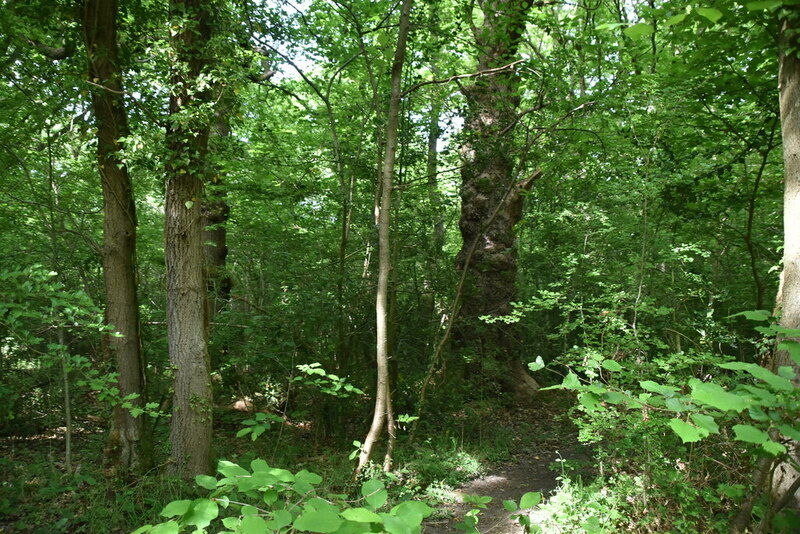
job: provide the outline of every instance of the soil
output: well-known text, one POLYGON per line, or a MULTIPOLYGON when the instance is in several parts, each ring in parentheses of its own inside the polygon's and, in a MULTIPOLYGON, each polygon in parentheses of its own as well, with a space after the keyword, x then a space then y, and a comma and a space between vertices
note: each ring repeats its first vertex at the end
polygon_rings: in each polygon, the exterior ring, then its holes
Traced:
POLYGON ((518 409, 509 414, 511 421, 498 421, 498 425, 507 426, 510 422, 517 434, 518 448, 510 460, 491 467, 485 475, 471 481, 457 489, 455 493, 455 502, 444 505, 445 517, 440 514, 426 521, 424 534, 446 534, 463 533, 457 526, 475 505, 463 502, 464 495, 490 496, 492 500, 480 514, 478 528, 482 534, 524 534, 523 527, 509 518, 510 514, 503 506, 503 500, 512 500, 517 503, 526 492, 541 492, 545 501, 558 487, 558 462, 565 460, 584 460, 589 457, 587 451, 577 442, 575 429, 564 413, 569 401, 561 396, 551 395, 539 398, 538 406, 518 409))

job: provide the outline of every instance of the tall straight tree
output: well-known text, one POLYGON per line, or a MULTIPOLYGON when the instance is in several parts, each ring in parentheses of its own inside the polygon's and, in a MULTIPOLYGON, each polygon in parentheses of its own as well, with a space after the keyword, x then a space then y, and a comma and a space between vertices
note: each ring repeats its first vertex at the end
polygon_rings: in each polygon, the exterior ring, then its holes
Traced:
POLYGON ((461 211, 459 223, 463 244, 457 256, 457 267, 466 273, 460 312, 461 326, 458 337, 462 346, 483 358, 488 357, 497 361, 501 368, 498 378, 503 389, 525 397, 537 387, 517 358, 513 326, 501 321, 491 325, 480 325, 481 316, 502 316, 511 313, 511 304, 516 294, 517 254, 515 246, 515 226, 521 217, 522 192, 530 188, 538 172, 519 182, 515 176, 515 149, 513 133, 520 101, 518 77, 512 68, 500 69, 515 61, 526 23, 526 16, 531 4, 530 0, 477 0, 483 14, 482 24, 472 27, 478 57, 478 71, 499 70, 462 88, 469 109, 465 124, 465 141, 462 147, 464 162, 461 173, 461 211))
MULTIPOLYGON (((784 255, 783 278, 779 297, 781 304, 781 326, 792 329, 800 329, 800 60, 798 48, 800 44, 800 7, 793 5, 785 7, 787 11, 782 25, 779 80, 781 125, 784 157, 784 255)), ((800 511, 800 473, 796 467, 800 459, 800 443, 794 440, 790 452, 795 465, 787 461, 778 465, 773 476, 773 494, 776 500, 775 512, 785 505, 800 511)), ((800 388, 800 366, 787 351, 778 351, 776 365, 793 367, 796 373, 795 386, 800 388)))
MULTIPOLYGON (((119 63, 117 37, 117 0, 84 0, 82 16, 83 31, 88 63, 88 73, 93 107, 96 124, 97 153, 103 196, 104 218, 103 267, 106 303, 106 321, 113 326, 115 335, 107 335, 104 345, 108 358, 116 362, 121 397, 137 396, 130 402, 135 406, 143 406, 145 379, 141 350, 136 279, 136 213, 132 185, 127 166, 120 157, 121 139, 128 136, 128 123, 123 96, 122 73, 119 63)), ((107 452, 109 463, 116 469, 121 471, 146 467, 149 461, 148 447, 142 419, 133 417, 130 411, 118 404, 114 407, 112 428, 107 452)))
POLYGON ((169 355, 174 374, 173 410, 170 433, 173 474, 187 478, 210 470, 212 429, 212 392, 207 337, 208 320, 207 291, 204 263, 202 200, 210 128, 212 117, 207 108, 210 101, 209 91, 200 88, 199 79, 208 63, 206 52, 211 34, 209 19, 211 7, 208 0, 170 0, 170 21, 173 58, 167 139, 169 153, 166 182, 165 250, 167 279, 167 314, 169 355))
POLYGON ((389 439, 383 465, 384 471, 390 471, 395 437, 395 427, 389 371, 390 348, 388 316, 389 278, 391 267, 390 219, 394 170, 398 139, 399 111, 400 112, 402 72, 405 61, 407 39, 410 23, 410 16, 413 0, 403 0, 399 22, 397 46, 395 50, 391 74, 390 97, 387 115, 386 142, 380 183, 378 185, 380 192, 380 207, 378 217, 379 249, 379 265, 376 295, 376 347, 377 381, 373 419, 360 453, 356 471, 357 475, 363 470, 370 458, 375 445, 385 428, 389 439))

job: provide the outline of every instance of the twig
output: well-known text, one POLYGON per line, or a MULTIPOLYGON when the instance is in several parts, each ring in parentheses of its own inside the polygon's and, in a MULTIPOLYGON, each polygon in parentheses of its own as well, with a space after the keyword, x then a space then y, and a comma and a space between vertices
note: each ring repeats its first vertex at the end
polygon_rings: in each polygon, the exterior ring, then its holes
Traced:
POLYGON ((401 93, 401 98, 402 98, 422 87, 427 85, 438 84, 444 84, 463 79, 474 78, 489 75, 493 75, 509 69, 516 65, 525 61, 523 58, 506 65, 473 73, 456 75, 443 79, 431 80, 415 84, 401 93))

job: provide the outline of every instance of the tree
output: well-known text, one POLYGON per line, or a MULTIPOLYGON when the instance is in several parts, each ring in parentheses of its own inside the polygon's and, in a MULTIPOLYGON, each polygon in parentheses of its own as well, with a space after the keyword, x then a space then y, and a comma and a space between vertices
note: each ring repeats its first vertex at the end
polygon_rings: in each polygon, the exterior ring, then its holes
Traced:
MULTIPOLYGON (((116 361, 120 396, 134 406, 143 406, 145 381, 140 339, 136 271, 136 212, 132 185, 128 169, 119 152, 124 140, 129 134, 117 40, 117 0, 86 0, 83 6, 83 31, 89 68, 88 75, 97 130, 97 158, 103 194, 103 269, 106 303, 106 322, 114 327, 114 335, 107 334, 104 346, 109 360, 116 361)), ((142 418, 133 417, 129 409, 118 403, 114 407, 113 423, 107 453, 112 464, 120 470, 143 468, 149 464, 148 445, 142 418)))
POLYGON ((478 54, 478 71, 507 67, 461 88, 469 108, 464 127, 465 142, 461 149, 464 161, 461 173, 461 213, 459 222, 463 243, 457 257, 457 268, 466 272, 460 316, 463 322, 459 335, 462 346, 482 359, 485 355, 501 364, 499 381, 504 389, 522 396, 529 396, 537 387, 516 357, 517 349, 513 326, 502 322, 486 325, 480 325, 480 316, 500 317, 510 314, 516 293, 517 256, 514 226, 521 220, 523 196, 540 174, 536 171, 523 180, 516 179, 514 129, 518 120, 517 109, 520 103, 519 77, 510 65, 515 62, 526 24, 526 16, 531 4, 528 0, 480 0, 478 4, 483 12, 483 23, 478 27, 471 25, 478 54))
MULTIPOLYGON (((779 299, 781 303, 781 326, 790 329, 800 329, 800 47, 800 8, 796 5, 788 6, 781 30, 780 69, 779 73, 780 109, 784 159, 784 251, 782 281, 779 299)), ((776 501, 776 512, 785 506, 798 510, 800 506, 800 472, 797 467, 800 460, 800 443, 796 440, 791 443, 789 461, 784 461, 777 466, 773 475, 773 496, 776 501)), ((800 366, 785 349, 776 354, 776 366, 792 366, 795 372, 795 385, 800 388, 800 366)))
POLYGON ((172 452, 172 473, 186 478, 208 472, 211 466, 212 410, 212 392, 207 338, 208 318, 207 288, 204 265, 202 201, 211 118, 207 108, 209 100, 208 90, 201 87, 200 78, 207 63, 206 48, 211 36, 210 15, 211 5, 208 0, 171 0, 170 5, 170 21, 173 37, 171 42, 174 59, 172 66, 167 140, 168 148, 165 219, 165 248, 167 279, 167 320, 170 361, 174 375, 173 411, 170 432, 172 452))
POLYGON ((392 205, 392 193, 395 159, 397 149, 402 75, 405 59, 407 38, 410 22, 410 16, 413 0, 403 0, 401 10, 397 41, 391 73, 391 91, 387 116, 386 143, 380 184, 380 208, 378 216, 379 251, 379 268, 376 295, 376 347, 377 383, 372 423, 361 450, 356 471, 356 476, 363 470, 370 458, 375 444, 385 428, 388 435, 388 445, 383 464, 384 471, 390 471, 395 437, 395 422, 392 404, 392 395, 389 374, 390 347, 389 332, 389 310, 388 306, 389 288, 389 278, 391 269, 390 216, 392 205))

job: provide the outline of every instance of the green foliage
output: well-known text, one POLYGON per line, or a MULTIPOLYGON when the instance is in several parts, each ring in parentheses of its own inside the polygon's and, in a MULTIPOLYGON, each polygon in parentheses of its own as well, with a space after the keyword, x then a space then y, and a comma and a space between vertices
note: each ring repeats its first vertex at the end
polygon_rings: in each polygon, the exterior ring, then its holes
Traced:
POLYGON ((249 434, 252 441, 256 441, 263 433, 271 428, 272 423, 283 423, 284 419, 276 415, 260 412, 254 414, 254 418, 245 420, 241 423, 246 426, 237 432, 236 437, 243 437, 249 434))
POLYGON ((295 376, 293 381, 319 389, 322 393, 335 397, 346 398, 352 395, 364 396, 364 392, 360 389, 347 382, 347 380, 334 374, 327 373, 317 361, 313 363, 297 365, 296 368, 306 376, 295 376))
POLYGON ((249 470, 229 461, 220 461, 217 470, 221 478, 204 475, 196 477, 197 485, 212 492, 208 497, 191 500, 184 499, 173 501, 163 508, 160 515, 169 519, 159 524, 140 527, 133 534, 179 532, 192 528, 201 530, 212 525, 225 528, 221 532, 248 534, 271 532, 311 532, 325 534, 332 533, 387 532, 391 534, 406 534, 420 532, 422 520, 434 511, 424 503, 417 501, 402 502, 383 512, 388 496, 383 482, 371 478, 361 486, 361 497, 355 501, 347 501, 344 495, 320 493, 318 486, 323 478, 304 470, 295 473, 282 469, 270 467, 264 460, 256 459, 251 462, 249 470))

